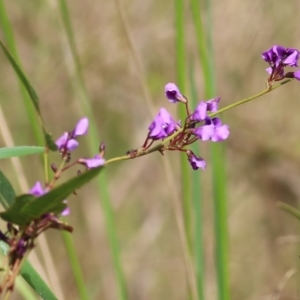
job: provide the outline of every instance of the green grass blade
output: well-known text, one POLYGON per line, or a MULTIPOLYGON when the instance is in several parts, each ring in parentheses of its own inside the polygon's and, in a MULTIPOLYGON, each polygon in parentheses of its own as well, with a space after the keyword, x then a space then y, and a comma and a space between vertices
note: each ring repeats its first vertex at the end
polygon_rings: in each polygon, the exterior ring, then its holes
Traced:
POLYGON ((81 269, 75 250, 74 244, 72 239, 72 235, 68 232, 63 231, 62 233, 62 237, 68 254, 68 256, 72 269, 78 290, 79 294, 81 300, 87 300, 90 298, 88 294, 87 288, 83 278, 83 275, 81 269))
MULTIPOLYGON (((0 25, 2 29, 3 34, 8 47, 15 58, 19 65, 21 65, 18 55, 18 53, 14 37, 12 26, 7 15, 6 9, 4 4, 4 0, 0 0, 0 25)), ((27 114, 28 120, 29 121, 35 137, 36 141, 38 145, 43 145, 43 135, 37 122, 35 110, 31 102, 31 100, 24 86, 19 79, 20 89, 27 114)))
MULTIPOLYGON (((65 32, 72 56, 73 62, 75 67, 74 82, 74 89, 78 90, 80 96, 79 100, 81 108, 85 115, 89 116, 90 126, 88 139, 90 148, 92 153, 98 150, 98 146, 99 136, 96 130, 97 127, 92 108, 90 104, 91 102, 88 95, 82 72, 74 35, 67 3, 65 0, 59 0, 59 5, 62 21, 65 32)), ((114 271, 117 283, 119 299, 124 300, 128 299, 127 291, 124 273, 121 261, 120 249, 116 229, 115 219, 108 189, 106 173, 102 172, 98 178, 99 196, 103 208, 107 235, 109 242, 110 249, 112 257, 114 271)))
POLYGON ((0 148, 0 159, 2 159, 14 157, 24 156, 36 154, 40 154, 44 152, 45 150, 45 148, 43 147, 31 146, 18 146, 14 147, 8 147, 0 148))
MULTIPOLYGON (((228 259, 228 236, 227 213, 226 180, 224 146, 224 144, 211 143, 211 156, 213 188, 215 232, 215 261, 217 274, 218 294, 218 300, 230 300, 229 282, 228 259)), ((208 34, 206 35, 203 26, 200 4, 198 0, 190 0, 193 17, 194 25, 196 33, 197 45, 203 73, 205 89, 205 95, 207 99, 209 99, 215 96, 215 84, 213 70, 213 51, 210 37, 211 33, 212 23, 209 24, 208 34)), ((210 7, 210 3, 208 3, 208 7, 210 7)))
MULTIPOLYGON (((175 0, 175 15, 176 43, 176 66, 177 84, 181 90, 181 91, 185 91, 186 60, 185 53, 184 25, 184 0, 175 0)), ((189 166, 188 167, 186 156, 182 155, 180 157, 180 163, 182 178, 181 182, 182 188, 182 195, 184 215, 185 231, 186 236, 188 243, 188 247, 191 252, 192 246, 192 240, 191 235, 192 229, 191 206, 191 187, 190 182, 191 182, 189 166)), ((179 115, 180 119, 184 120, 186 116, 185 107, 182 105, 178 105, 179 115)))
MULTIPOLYGON (((205 292, 204 288, 205 286, 205 264, 203 236, 203 212, 202 205, 203 201, 202 197, 201 174, 201 170, 197 171, 192 171, 192 196, 193 202, 194 224, 194 254, 196 266, 196 278, 198 297, 199 300, 203 300, 205 292)), ((198 103, 198 99, 195 78, 194 63, 191 63, 189 70, 189 78, 191 94, 190 100, 194 108, 198 103)), ((200 155, 200 150, 199 143, 195 143, 190 146, 192 150, 196 155, 200 155)))
POLYGON ((8 60, 13 68, 19 79, 23 84, 28 94, 37 113, 39 123, 43 130, 45 140, 49 149, 55 151, 57 148, 49 133, 46 131, 43 123, 39 106, 39 100, 37 95, 35 91, 13 56, 7 48, 2 40, 0 38, 0 46, 5 54, 8 60))
MULTIPOLYGON (((57 300, 57 298, 46 284, 44 281, 35 270, 28 261, 25 261, 21 269, 20 274, 24 279, 40 297, 44 300, 57 300)), ((9 246, 4 242, 0 240, 0 252, 4 255, 6 256, 9 250, 9 246)))

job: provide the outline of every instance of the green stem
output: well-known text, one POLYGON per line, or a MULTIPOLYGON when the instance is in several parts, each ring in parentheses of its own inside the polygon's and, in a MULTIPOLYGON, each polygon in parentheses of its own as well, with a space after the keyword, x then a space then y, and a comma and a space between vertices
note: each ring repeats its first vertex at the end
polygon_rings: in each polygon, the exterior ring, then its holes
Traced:
MULTIPOLYGON (((89 130, 89 144, 92 154, 99 148, 99 138, 95 119, 85 82, 82 70, 78 53, 70 16, 66 0, 58 0, 63 25, 70 49, 73 62, 75 67, 74 78, 74 88, 78 90, 80 95, 79 100, 82 112, 89 116, 90 123, 89 130)), ((128 299, 127 291, 124 273, 122 266, 120 249, 117 234, 116 223, 110 197, 108 190, 107 178, 105 172, 101 172, 98 178, 99 197, 103 208, 107 235, 111 252, 114 271, 115 274, 119 292, 118 299, 124 300, 128 299)), ((124 158, 120 160, 124 160, 124 158)))
POLYGON ((209 115, 211 117, 223 112, 240 105, 255 99, 274 90, 291 81, 293 80, 291 79, 286 79, 278 84, 264 90, 263 91, 248 98, 243 99, 225 107, 226 108, 221 109, 218 111, 214 113, 209 115))
POLYGON ((64 243, 65 246, 68 254, 68 256, 73 273, 80 297, 80 299, 84 300, 88 300, 90 298, 89 297, 81 270, 80 264, 78 261, 73 242, 72 237, 70 233, 65 231, 62 231, 62 235, 64 243))

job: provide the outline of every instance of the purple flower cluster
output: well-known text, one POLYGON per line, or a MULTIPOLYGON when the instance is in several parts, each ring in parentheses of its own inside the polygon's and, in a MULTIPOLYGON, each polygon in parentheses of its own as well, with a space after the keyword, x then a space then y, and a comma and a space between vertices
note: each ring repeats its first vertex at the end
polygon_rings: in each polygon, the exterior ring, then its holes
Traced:
MULTIPOLYGON (((85 118, 80 119, 73 130, 70 132, 64 132, 64 133, 61 137, 56 140, 56 144, 63 157, 68 157, 70 156, 70 152, 74 150, 78 147, 79 143, 78 144, 77 138, 82 135, 86 135, 88 133, 88 129, 89 123, 88 118, 84 117, 85 118)), ((86 166, 88 169, 97 167, 102 166, 105 164, 105 159, 103 158, 104 152, 104 148, 102 151, 101 149, 103 155, 97 154, 92 158, 80 158, 77 162, 86 166)))
MULTIPOLYGON (((76 125, 74 129, 70 132, 65 132, 55 142, 58 149, 61 154, 63 161, 59 168, 54 164, 50 165, 52 169, 55 174, 53 181, 44 188, 43 187, 40 181, 37 181, 31 189, 29 193, 37 197, 41 196, 48 192, 55 183, 57 179, 61 176, 61 173, 73 166, 77 164, 83 165, 88 169, 94 168, 105 165, 104 153, 105 155, 105 145, 106 144, 102 143, 99 148, 99 152, 94 157, 90 158, 78 158, 75 162, 69 163, 71 158, 71 152, 75 150, 79 145, 77 139, 79 136, 86 135, 88 131, 89 122, 87 118, 85 117, 79 120, 76 125)), ((69 215, 70 211, 68 207, 60 214, 63 216, 69 215)), ((63 201, 67 204, 67 200, 63 201)), ((78 175, 80 172, 78 170, 78 175)))
POLYGON ((169 144, 161 149, 161 153, 165 150, 178 150, 186 153, 189 162, 193 169, 196 170, 200 168, 204 170, 206 163, 202 158, 195 155, 191 150, 186 149, 184 148, 197 140, 219 142, 228 138, 229 134, 229 130, 228 125, 223 124, 219 118, 211 118, 208 113, 216 113, 218 109, 219 97, 206 101, 201 101, 193 112, 190 112, 188 108, 188 100, 180 91, 174 83, 168 83, 165 87, 165 94, 168 100, 173 103, 177 103, 180 102, 187 106, 187 117, 183 126, 180 125, 180 122, 176 122, 165 108, 161 108, 156 116, 148 128, 149 132, 143 149, 147 149, 155 140, 162 140, 169 138, 169 144), (149 140, 153 141, 147 146, 149 140))
POLYGON ((298 67, 298 61, 300 56, 300 52, 296 49, 292 48, 286 48, 278 45, 274 45, 273 47, 266 51, 262 53, 262 58, 271 66, 265 70, 271 75, 268 80, 270 83, 274 81, 278 81, 287 78, 294 78, 300 81, 300 71, 293 72, 289 72, 285 74, 284 68, 288 66, 293 67, 298 67))

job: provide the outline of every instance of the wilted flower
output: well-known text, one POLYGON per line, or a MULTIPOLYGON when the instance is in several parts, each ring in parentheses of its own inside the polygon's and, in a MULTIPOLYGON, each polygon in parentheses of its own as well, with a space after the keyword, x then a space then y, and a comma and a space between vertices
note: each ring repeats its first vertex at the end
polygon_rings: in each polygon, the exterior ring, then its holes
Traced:
POLYGON ((172 117, 169 113, 165 108, 160 108, 159 112, 152 122, 148 128, 150 132, 149 133, 149 137, 153 139, 154 140, 163 139, 169 136, 174 133, 178 124, 174 121, 172 117))

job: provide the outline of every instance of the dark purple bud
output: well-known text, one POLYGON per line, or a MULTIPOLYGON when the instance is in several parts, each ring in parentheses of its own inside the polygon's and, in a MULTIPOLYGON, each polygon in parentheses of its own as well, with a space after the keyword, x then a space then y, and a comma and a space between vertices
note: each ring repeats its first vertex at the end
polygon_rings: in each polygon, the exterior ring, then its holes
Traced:
POLYGON ((287 78, 293 78, 300 81, 300 69, 299 71, 293 72, 289 72, 284 76, 287 78))
POLYGON ((187 150, 186 152, 188 159, 189 162, 193 169, 194 170, 196 170, 200 168, 203 170, 205 169, 206 165, 206 163, 204 159, 195 155, 191 150, 187 150))
POLYGON ((168 100, 173 103, 181 102, 183 103, 187 103, 187 99, 183 96, 177 86, 173 83, 168 83, 165 87, 165 94, 168 100))
POLYGON ((106 145, 103 141, 100 145, 99 149, 99 153, 100 157, 104 157, 105 155, 105 153, 106 145))
POLYGON ((51 166, 52 171, 55 173, 57 172, 57 168, 56 164, 52 163, 51 166))

